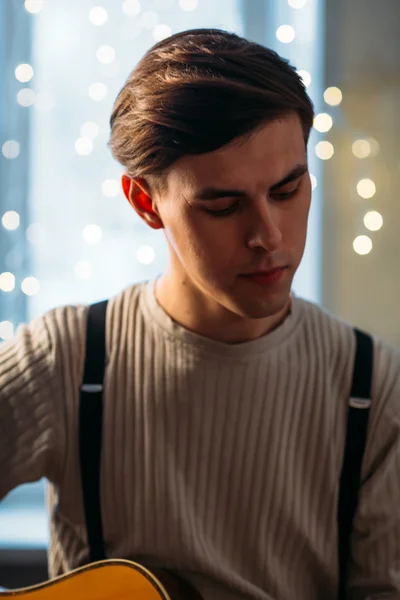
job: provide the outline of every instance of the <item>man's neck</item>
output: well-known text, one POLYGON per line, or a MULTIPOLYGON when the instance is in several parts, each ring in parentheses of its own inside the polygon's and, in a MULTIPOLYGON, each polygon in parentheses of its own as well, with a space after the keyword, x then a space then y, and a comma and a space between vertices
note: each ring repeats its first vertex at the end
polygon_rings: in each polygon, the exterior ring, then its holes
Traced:
POLYGON ((261 319, 250 319, 232 312, 217 303, 212 299, 208 299, 188 285, 177 283, 174 278, 167 272, 158 279, 155 286, 155 296, 158 303, 165 312, 178 324, 191 331, 213 340, 231 344, 242 343, 256 339, 273 331, 283 322, 291 311, 291 297, 287 304, 281 312, 261 319))

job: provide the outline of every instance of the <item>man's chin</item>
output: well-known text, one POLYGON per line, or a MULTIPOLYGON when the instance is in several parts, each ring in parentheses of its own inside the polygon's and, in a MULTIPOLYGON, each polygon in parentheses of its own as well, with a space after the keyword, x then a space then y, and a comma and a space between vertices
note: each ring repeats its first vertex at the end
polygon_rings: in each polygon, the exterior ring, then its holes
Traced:
POLYGON ((266 306, 254 305, 246 308, 246 314, 247 318, 254 319, 266 319, 275 317, 284 316, 289 312, 290 302, 288 298, 285 302, 278 303, 266 306))
POLYGON ((253 297, 248 297, 234 300, 235 308, 235 312, 248 319, 265 319, 286 314, 289 310, 291 301, 290 290, 287 292, 283 292, 279 294, 272 294, 268 297, 261 298, 253 297))

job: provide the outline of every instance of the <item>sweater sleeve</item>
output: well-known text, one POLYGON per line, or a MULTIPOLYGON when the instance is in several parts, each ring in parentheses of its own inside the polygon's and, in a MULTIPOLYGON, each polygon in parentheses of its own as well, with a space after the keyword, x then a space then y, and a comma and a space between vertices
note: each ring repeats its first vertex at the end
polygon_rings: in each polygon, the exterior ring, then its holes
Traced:
POLYGON ((354 523, 352 546, 352 560, 349 575, 349 600, 400 600, 400 355, 384 343, 377 341, 375 347, 371 412, 358 509, 354 523))
POLYGON ((0 345, 0 499, 20 484, 32 482, 44 477, 56 483, 61 479, 66 452, 68 417, 66 403, 67 391, 74 379, 69 371, 73 370, 73 361, 63 360, 73 353, 67 346, 71 335, 68 326, 79 320, 74 317, 77 310, 73 307, 64 307, 52 311, 19 328, 15 337, 0 345))

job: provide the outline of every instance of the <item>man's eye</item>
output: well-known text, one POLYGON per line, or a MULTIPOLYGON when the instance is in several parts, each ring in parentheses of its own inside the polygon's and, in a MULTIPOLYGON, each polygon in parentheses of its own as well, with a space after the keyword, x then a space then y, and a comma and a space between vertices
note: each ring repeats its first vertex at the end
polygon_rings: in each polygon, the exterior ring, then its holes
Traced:
POLYGON ((207 213, 217 217, 220 217, 227 216, 234 213, 238 207, 238 203, 236 203, 224 209, 217 210, 209 209, 204 209, 207 213))
POLYGON ((298 187, 294 188, 294 189, 287 192, 278 193, 274 194, 274 198, 276 198, 280 200, 283 200, 288 199, 292 197, 297 193, 298 189, 298 187))
MULTIPOLYGON (((224 209, 215 210, 213 209, 204 209, 204 211, 216 217, 221 217, 230 215, 237 211, 240 203, 237 202, 224 209)), ((294 197, 297 192, 298 192, 299 186, 293 189, 286 192, 277 193, 273 194, 273 198, 284 201, 294 197)))

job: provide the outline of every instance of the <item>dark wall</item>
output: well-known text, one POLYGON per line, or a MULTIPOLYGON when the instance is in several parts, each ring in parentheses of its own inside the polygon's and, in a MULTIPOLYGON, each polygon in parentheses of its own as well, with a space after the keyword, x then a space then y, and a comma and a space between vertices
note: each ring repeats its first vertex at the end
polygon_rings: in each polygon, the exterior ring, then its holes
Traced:
POLYGON ((47 569, 47 563, 46 552, 43 550, 0 550, 0 586, 12 589, 20 587, 24 587, 48 580, 47 569))

